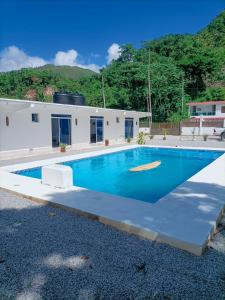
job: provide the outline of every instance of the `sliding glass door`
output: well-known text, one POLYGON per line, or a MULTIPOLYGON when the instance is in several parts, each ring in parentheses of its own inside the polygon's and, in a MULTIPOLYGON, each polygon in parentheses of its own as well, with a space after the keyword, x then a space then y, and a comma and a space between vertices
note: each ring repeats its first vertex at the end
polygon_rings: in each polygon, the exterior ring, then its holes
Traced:
POLYGON ((101 142, 103 141, 103 137, 104 133, 103 130, 104 122, 104 118, 102 117, 96 117, 92 116, 91 118, 90 116, 90 142, 93 143, 101 142))
POLYGON ((133 138, 133 118, 125 118, 125 136, 126 140, 128 138, 133 138))
POLYGON ((60 143, 61 144, 71 145, 71 115, 54 115, 53 113, 52 118, 52 146, 55 147, 59 147, 60 143))

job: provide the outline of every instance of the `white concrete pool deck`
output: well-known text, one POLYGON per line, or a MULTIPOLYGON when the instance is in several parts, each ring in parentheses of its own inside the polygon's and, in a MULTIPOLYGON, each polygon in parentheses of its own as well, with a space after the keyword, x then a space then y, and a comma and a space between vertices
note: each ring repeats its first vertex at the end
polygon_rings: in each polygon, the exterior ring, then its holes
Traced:
MULTIPOLYGON (((167 243, 171 245, 191 252, 197 255, 201 254, 222 213, 225 203, 225 154, 221 155, 220 157, 155 203, 151 204, 145 202, 93 191, 74 186, 68 189, 59 189, 41 184, 41 180, 35 179, 14 174, 9 172, 78 159, 135 148, 139 146, 134 145, 74 155, 8 166, 0 168, 0 188, 12 191, 33 200, 60 207, 71 211, 75 210, 82 214, 131 233, 135 234, 158 241, 167 243)), ((222 150, 220 149, 206 149, 209 150, 222 150)))

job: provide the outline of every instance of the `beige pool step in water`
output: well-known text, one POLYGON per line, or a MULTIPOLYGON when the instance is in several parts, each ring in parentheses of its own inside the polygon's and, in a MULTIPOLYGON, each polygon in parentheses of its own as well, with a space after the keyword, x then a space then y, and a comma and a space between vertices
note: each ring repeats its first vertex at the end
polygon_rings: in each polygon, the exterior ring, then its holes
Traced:
POLYGON ((160 164, 161 166, 161 161, 156 161, 146 164, 136 167, 130 169, 128 170, 132 172, 136 172, 143 171, 153 169, 159 166, 160 164))

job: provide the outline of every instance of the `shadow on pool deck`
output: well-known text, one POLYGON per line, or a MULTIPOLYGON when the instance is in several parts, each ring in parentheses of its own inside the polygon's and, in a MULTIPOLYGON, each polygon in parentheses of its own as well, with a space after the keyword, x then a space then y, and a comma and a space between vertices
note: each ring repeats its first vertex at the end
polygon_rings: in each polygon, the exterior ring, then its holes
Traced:
POLYGON ((217 235, 209 250, 203 256, 198 257, 184 251, 179 250, 166 245, 145 240, 124 233, 95 221, 84 218, 77 215, 71 215, 61 210, 31 202, 5 192, 0 192, 0 299, 127 299, 172 299, 176 298, 195 299, 222 299, 225 295, 225 232, 223 231, 217 235))
POLYGON ((116 198, 112 195, 101 193, 96 193, 90 190, 66 191, 60 190, 59 192, 47 194, 46 198, 48 199, 50 205, 61 208, 67 211, 78 213, 83 216, 108 224, 131 233, 168 243, 182 249, 185 249, 194 253, 200 252, 216 222, 219 218, 225 203, 225 187, 221 185, 187 181, 172 192, 153 205, 142 201, 131 200, 124 198, 116 198))

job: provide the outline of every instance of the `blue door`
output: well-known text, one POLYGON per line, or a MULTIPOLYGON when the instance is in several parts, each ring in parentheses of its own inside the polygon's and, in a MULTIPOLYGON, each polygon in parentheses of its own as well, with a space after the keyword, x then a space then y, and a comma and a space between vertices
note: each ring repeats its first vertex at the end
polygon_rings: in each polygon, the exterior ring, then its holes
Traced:
POLYGON ((71 143, 71 136, 70 132, 71 124, 71 120, 69 119, 63 118, 61 119, 60 120, 60 143, 68 145, 72 144, 71 143))
POLYGON ((128 138, 133 138, 133 118, 125 118, 125 136, 126 140, 128 138))
POLYGON ((71 145, 71 115, 59 115, 53 114, 52 117, 52 146, 55 147, 59 147, 60 143, 61 144, 71 145))
POLYGON ((97 129, 97 142, 102 142, 103 140, 103 118, 99 118, 98 120, 97 118, 97 126, 96 131, 97 129))

